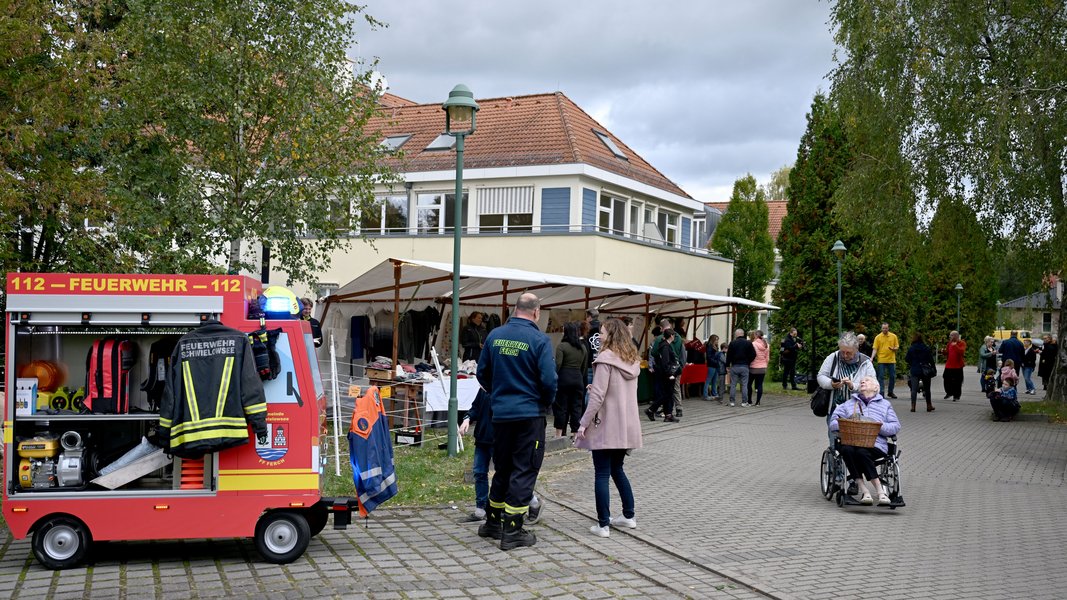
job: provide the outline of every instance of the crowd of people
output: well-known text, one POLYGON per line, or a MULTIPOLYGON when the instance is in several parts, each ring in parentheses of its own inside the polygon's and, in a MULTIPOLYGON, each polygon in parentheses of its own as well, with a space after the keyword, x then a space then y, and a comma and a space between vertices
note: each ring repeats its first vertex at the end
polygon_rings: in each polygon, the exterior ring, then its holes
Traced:
MULTIPOLYGON (((637 390, 642 358, 631 319, 610 318, 601 323, 596 309, 587 310, 585 320, 565 323, 556 348, 539 328, 540 302, 532 292, 520 296, 510 320, 486 334, 481 331, 481 314, 470 318, 463 337, 464 355, 478 356, 477 376, 482 389, 461 425, 463 435, 474 422, 475 449, 474 468, 476 507, 468 520, 481 522, 478 535, 496 540, 503 550, 536 544, 536 536, 523 525, 536 520, 543 505, 533 492, 544 454, 547 416, 551 412, 556 437, 569 437, 576 447, 591 451, 597 523, 589 529, 594 536, 609 537, 613 527, 637 528, 635 499, 624 466, 627 455, 642 446, 637 390), (610 485, 613 481, 621 502, 621 516, 610 511, 610 485), (487 480, 490 459, 497 465, 491 483, 487 480)), ((871 345, 864 336, 845 331, 838 340, 837 349, 822 360, 816 384, 830 393, 825 425, 831 446, 837 445, 847 469, 850 495, 859 495, 861 504, 890 505, 891 499, 878 477, 877 463, 886 455, 888 438, 900 432, 900 424, 890 400, 895 399, 896 367, 901 344, 886 322, 871 345), (859 414, 882 424, 870 447, 845 444, 836 439, 843 419, 852 419, 859 414)), ((685 335, 670 319, 663 319, 655 326, 646 357, 653 386, 651 403, 644 412, 648 419, 675 422, 682 417, 681 377, 687 362, 702 359, 707 369, 701 397, 735 406, 739 395, 741 406, 760 406, 771 353, 764 331, 737 329, 728 343, 713 334, 704 342, 684 343, 685 335)), ((1047 334, 1040 342, 1025 346, 1014 333, 999 346, 988 336, 978 351, 978 372, 997 421, 1012 420, 1019 408, 1016 386, 1023 380, 1027 394, 1035 394, 1034 372, 1046 386, 1059 350, 1055 340, 1047 334)), ((937 355, 922 334, 913 334, 903 359, 907 366, 911 413, 915 412, 919 393, 925 398, 927 412, 935 411, 930 384, 937 373, 937 355)), ((947 399, 961 399, 966 343, 957 331, 951 331, 945 347, 944 385, 947 399)), ((797 389, 796 362, 805 346, 793 327, 778 345, 783 389, 797 389)))

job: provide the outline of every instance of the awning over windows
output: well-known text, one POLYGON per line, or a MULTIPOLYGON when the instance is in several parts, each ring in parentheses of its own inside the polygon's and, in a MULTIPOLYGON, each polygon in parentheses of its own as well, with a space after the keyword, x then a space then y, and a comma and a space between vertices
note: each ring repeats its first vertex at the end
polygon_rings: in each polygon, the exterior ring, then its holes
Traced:
POLYGON ((476 188, 477 211, 479 215, 528 214, 533 212, 534 190, 533 186, 518 186, 514 187, 476 188))

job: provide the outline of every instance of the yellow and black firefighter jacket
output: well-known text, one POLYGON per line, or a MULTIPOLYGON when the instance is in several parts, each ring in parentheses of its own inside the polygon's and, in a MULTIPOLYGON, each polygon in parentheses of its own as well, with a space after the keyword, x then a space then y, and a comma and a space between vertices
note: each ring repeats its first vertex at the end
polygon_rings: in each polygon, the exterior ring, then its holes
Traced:
POLYGON ((182 337, 175 347, 167 374, 160 409, 160 438, 169 454, 187 458, 198 458, 205 454, 246 443, 249 439, 247 424, 252 425, 258 438, 267 436, 266 417, 266 402, 262 382, 255 369, 255 362, 247 335, 213 320, 182 337))

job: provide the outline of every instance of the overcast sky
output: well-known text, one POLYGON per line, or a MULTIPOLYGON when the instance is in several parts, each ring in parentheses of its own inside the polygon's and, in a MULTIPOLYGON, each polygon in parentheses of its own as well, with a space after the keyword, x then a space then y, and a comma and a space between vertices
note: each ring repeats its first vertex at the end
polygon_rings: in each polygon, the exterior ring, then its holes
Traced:
POLYGON ((834 46, 828 24, 830 6, 826 0, 661 0, 657 2, 626 0, 540 0, 535 2, 475 0, 365 0, 367 13, 389 25, 373 31, 361 24, 352 55, 368 61, 377 58, 390 92, 420 103, 443 102, 455 83, 467 84, 478 99, 561 91, 698 201, 728 201, 734 180, 750 172, 764 184, 772 171, 795 160, 807 110, 816 91, 827 90, 834 46))

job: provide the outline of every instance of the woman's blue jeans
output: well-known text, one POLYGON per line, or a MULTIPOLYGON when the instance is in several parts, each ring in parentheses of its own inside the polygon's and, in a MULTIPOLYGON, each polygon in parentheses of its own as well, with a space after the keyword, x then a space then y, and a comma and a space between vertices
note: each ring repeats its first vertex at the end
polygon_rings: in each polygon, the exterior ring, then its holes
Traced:
POLYGON ((706 380, 704 385, 703 394, 703 398, 718 397, 718 369, 709 367, 707 370, 706 380), (711 394, 709 397, 709 387, 711 394))
POLYGON ((489 485, 488 474, 489 466, 493 453, 493 446, 489 445, 475 445, 474 456, 472 469, 475 486, 476 503, 476 507, 485 510, 488 506, 489 485))
POLYGON ((627 518, 633 518, 635 513, 634 498, 630 483, 624 471, 623 465, 626 454, 626 449, 610 449, 606 450, 593 450, 592 453, 595 475, 594 493, 599 527, 610 525, 610 492, 608 482, 609 478, 613 480, 621 498, 623 516, 627 518))
POLYGON ((1027 393, 1028 392, 1032 392, 1036 389, 1033 383, 1031 378, 1035 368, 1029 367, 1023 367, 1022 371, 1027 393))

